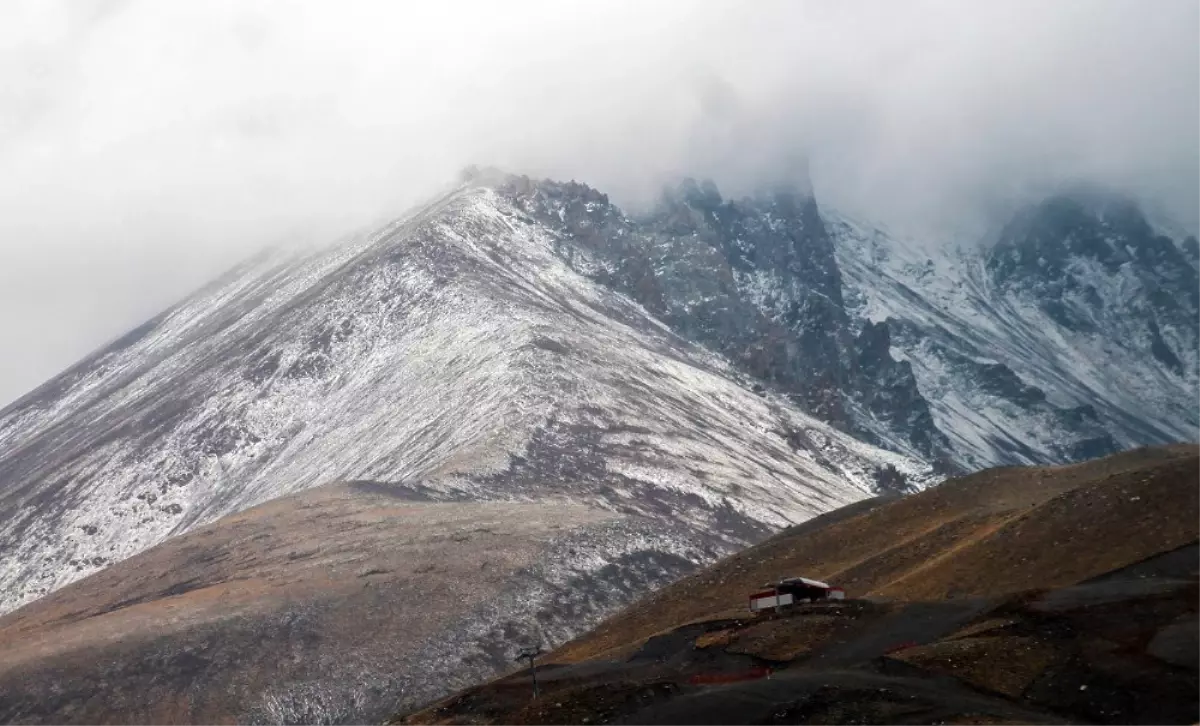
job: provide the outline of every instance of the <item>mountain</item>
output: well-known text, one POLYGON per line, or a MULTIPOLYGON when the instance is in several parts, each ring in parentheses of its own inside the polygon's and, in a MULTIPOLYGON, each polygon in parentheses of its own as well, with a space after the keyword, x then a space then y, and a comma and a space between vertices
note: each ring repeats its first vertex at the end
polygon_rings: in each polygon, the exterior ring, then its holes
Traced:
POLYGON ((840 266, 848 281, 851 315, 863 325, 884 326, 892 355, 908 363, 939 430, 946 434, 965 469, 998 464, 1076 461, 1144 444, 1196 439, 1200 421, 1198 370, 1200 308, 1194 236, 1175 241, 1155 232, 1137 207, 1123 198, 1093 193, 1054 197, 1021 211, 989 245, 954 245, 940 255, 913 241, 892 236, 875 227, 842 217, 831 220, 840 266))
POLYGON ((579 184, 532 183, 522 177, 503 186, 532 217, 559 233, 561 254, 575 270, 636 300, 680 335, 722 353, 748 374, 781 392, 800 408, 874 443, 943 465, 951 455, 945 437, 935 429, 929 409, 905 363, 877 353, 878 331, 854 325, 846 307, 834 241, 811 193, 803 186, 781 186, 750 200, 723 201, 714 184, 685 180, 678 189, 669 189, 652 213, 636 220, 627 217, 604 196, 579 184))
MULTIPOLYGON (((641 306, 574 271, 554 248, 560 239, 490 183, 472 182, 376 233, 306 256, 263 254, 6 409, 1 419, 0 588, 7 610, 37 600, 5 618, 10 679, 63 657, 86 668, 82 683, 96 682, 82 653, 129 654, 144 646, 193 664, 165 687, 180 710, 147 713, 149 720, 250 718, 264 694, 223 691, 221 670, 263 652, 260 638, 323 603, 339 602, 339 617, 355 611, 344 588, 361 586, 356 574, 260 592, 254 582, 294 579, 297 572, 340 552, 347 566, 377 547, 324 527, 306 495, 327 482, 364 482, 391 497, 431 503, 502 502, 527 504, 544 526, 521 529, 497 545, 493 589, 457 600, 411 647, 434 655, 418 683, 390 683, 387 699, 428 697, 495 672, 525 640, 559 641, 643 591, 787 525, 870 495, 884 473, 918 485, 936 477, 925 462, 864 443, 753 385, 715 354, 674 334, 641 306), (60 644, 47 651, 15 647, 47 610, 84 622, 78 636, 44 635, 60 644), (138 617, 160 611, 174 624, 148 643, 138 617), (253 606, 207 610, 231 587, 253 606), (241 656, 200 658, 216 638, 241 656), (557 506, 586 510, 551 529, 557 506), (274 533, 284 520, 298 528, 277 545, 274 533), (620 519, 597 533, 583 524, 620 519), (243 519, 258 504, 274 514, 243 519), (507 634, 498 648, 492 630, 507 634), (579 598, 564 612, 563 597, 579 598)), ((152 673, 134 670, 84 712, 78 700, 16 700, 14 719, 118 718, 152 673)), ((359 672, 384 670, 395 662, 349 638, 323 655, 359 672)), ((425 554, 431 564, 461 556, 453 536, 425 554)), ((279 698, 326 685, 336 674, 317 671, 279 698)), ((410 589, 412 568, 387 566, 382 579, 410 589)), ((463 534, 496 527, 485 511, 478 522, 456 519, 463 534)), ((288 652, 304 653, 308 629, 289 629, 288 652)), ((400 523, 397 548, 421 522, 400 523)), ((300 671, 280 670, 282 684, 300 671)))
POLYGON ((646 215, 629 218, 599 193, 579 184, 535 183, 521 177, 503 187, 531 217, 557 232, 560 252, 577 271, 636 300, 678 334, 714 350, 803 409, 864 440, 928 461, 945 473, 1005 464, 1068 463, 1140 445, 1196 440, 1200 422, 1200 308, 1195 237, 1173 240, 1153 230, 1136 204, 1117 195, 1086 190, 1056 196, 1021 211, 991 241, 915 242, 819 207, 807 185, 779 186, 749 199, 724 200, 713 183, 685 180, 646 215))
POLYGON ((0 665, 0 682, 70 661, 83 669, 52 683, 76 696, 56 701, 18 696, 7 703, 22 720, 117 719, 154 675, 119 664, 146 649, 193 663, 157 686, 174 709, 143 714, 147 720, 257 718, 267 712, 362 718, 497 673, 525 642, 559 643, 638 595, 795 523, 880 493, 919 491, 951 473, 1004 463, 1063 462, 1142 444, 1195 438, 1196 345, 1195 242, 1155 235, 1135 207, 1112 198, 1065 198, 1023 211, 990 246, 947 248, 915 265, 920 247, 820 207, 806 183, 776 186, 750 198, 725 201, 712 183, 684 181, 643 214, 628 215, 591 187, 472 169, 452 191, 380 228, 315 251, 267 251, 0 411, 0 611, 9 646, 30 629, 68 646, 22 648, 0 665), (285 665, 281 655, 252 682, 248 654, 290 653, 299 663, 315 657, 320 628, 374 628, 384 614, 402 632, 416 621, 376 606, 375 591, 410 603, 417 570, 389 559, 374 576, 369 554, 398 558, 421 542, 420 506, 466 535, 421 546, 423 567, 457 557, 474 532, 500 531, 482 600, 460 596, 435 619, 410 626, 416 641, 398 649, 352 637, 322 643, 321 657, 342 663, 336 673, 285 665), (394 511, 395 544, 348 531, 370 510, 394 511), (117 664, 107 701, 70 688, 96 681, 95 662, 117 664), (174 622, 158 640, 129 624, 145 614, 174 622), (345 572, 296 584, 313 562, 345 572), (224 614, 211 596, 253 603, 224 614), (348 672, 401 674, 381 681, 343 677, 348 672), (261 649, 265 632, 285 640, 282 651, 261 649), (529 510, 472 509, 482 503, 527 505, 529 510), (220 657, 193 659, 220 640, 220 657), (421 678, 404 675, 419 654, 421 678))
POLYGON ((486 185, 469 184, 381 231, 306 257, 262 255, 17 402, 0 415, 0 479, 8 483, 0 495, 1 582, 6 610, 191 527, 280 496, 341 479, 418 483, 435 496, 513 499, 566 498, 639 514, 668 513, 710 533, 715 548, 732 546, 869 493, 874 469, 884 463, 928 479, 924 463, 865 445, 772 396, 755 396, 743 376, 705 349, 672 333, 637 304, 574 272, 556 252, 557 234, 526 216, 510 197, 486 185))
POLYGON ((876 497, 815 518, 657 591, 538 661, 539 699, 532 699, 529 672, 524 669, 393 720, 400 723, 1194 723, 1200 714, 1197 630, 1200 450, 1193 445, 1142 449, 1070 466, 997 468, 952 480, 908 497, 876 497), (752 616, 745 599, 769 582, 801 574, 845 587, 846 599, 752 616))

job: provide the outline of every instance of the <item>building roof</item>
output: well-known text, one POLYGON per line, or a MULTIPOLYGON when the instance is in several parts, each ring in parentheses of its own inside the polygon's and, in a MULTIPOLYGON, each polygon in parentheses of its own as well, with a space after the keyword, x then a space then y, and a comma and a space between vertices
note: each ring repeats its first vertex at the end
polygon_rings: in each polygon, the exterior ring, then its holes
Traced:
POLYGON ((801 584, 825 589, 829 589, 831 587, 827 583, 803 577, 783 578, 778 584, 797 585, 801 584))

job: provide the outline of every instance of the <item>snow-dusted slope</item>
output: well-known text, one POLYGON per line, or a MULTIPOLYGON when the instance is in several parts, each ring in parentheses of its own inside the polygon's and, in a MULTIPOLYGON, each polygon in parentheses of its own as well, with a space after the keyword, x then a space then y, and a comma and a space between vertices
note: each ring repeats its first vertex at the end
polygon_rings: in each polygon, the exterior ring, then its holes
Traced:
POLYGON ((1135 208, 1120 210, 1134 221, 1115 220, 1108 206, 1091 210, 1068 198, 1057 198, 1021 213, 992 246, 921 243, 835 213, 826 212, 847 289, 848 306, 860 322, 887 323, 893 357, 909 361, 939 429, 948 436, 958 459, 968 468, 1014 463, 1064 462, 1088 458, 1137 445, 1196 440, 1198 425, 1196 265, 1184 254, 1190 242, 1153 236, 1135 208), (1160 297, 1169 289, 1171 299, 1164 304, 1160 297))
POLYGON ((0 412, 0 613, 182 532, 270 499, 336 480, 398 482, 431 498, 538 500, 562 499, 679 522, 707 544, 710 557, 757 538, 768 528, 802 520, 868 495, 877 468, 890 463, 918 483, 930 477, 923 463, 867 445, 802 414, 784 399, 752 393, 744 378, 716 356, 674 335, 641 306, 575 272, 556 251, 557 234, 516 208, 510 198, 483 184, 468 184, 412 215, 368 236, 305 257, 271 253, 259 257, 0 412))
POLYGON ((502 186, 520 208, 561 236, 560 252, 578 272, 638 301, 679 335, 726 355, 736 366, 808 412, 877 445, 935 462, 947 456, 948 442, 936 429, 907 364, 890 358, 878 330, 855 326, 846 309, 834 244, 807 184, 780 185, 743 200, 723 199, 713 183, 688 180, 665 190, 659 205, 634 219, 627 216, 600 192, 578 183, 533 182, 522 176, 502 186))

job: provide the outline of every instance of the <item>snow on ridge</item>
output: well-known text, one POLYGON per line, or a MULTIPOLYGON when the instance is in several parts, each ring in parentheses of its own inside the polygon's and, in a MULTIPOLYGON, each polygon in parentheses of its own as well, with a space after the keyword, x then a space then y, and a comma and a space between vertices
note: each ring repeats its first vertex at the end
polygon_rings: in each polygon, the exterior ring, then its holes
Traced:
POLYGON ((1170 329, 1162 335, 1183 358, 1185 373, 1176 376, 1143 352, 1150 346, 1130 347, 1126 344, 1144 335, 1129 307, 1142 298, 1141 282, 1127 268, 1109 273, 1097 261, 1077 256, 1067 267, 1112 309, 1104 318, 1092 318, 1096 333, 1070 331, 1051 318, 1031 292, 996 289, 984 267, 984 250, 967 245, 924 243, 890 235, 879 227, 833 212, 823 211, 835 240, 838 262, 844 278, 848 307, 859 321, 893 321, 893 355, 909 361, 939 429, 948 435, 969 468, 1011 463, 1034 463, 1063 460, 1063 425, 1048 406, 1070 409, 1086 405, 1096 407, 1117 445, 1123 447, 1167 439, 1195 439, 1197 425, 1195 332, 1170 329), (1023 407, 981 389, 976 370, 966 363, 952 364, 947 355, 980 364, 999 363, 1045 393, 1047 404, 1023 407))
MULTIPOLYGON (((928 473, 924 464, 858 442, 776 400, 752 395, 718 357, 673 337, 637 305, 587 280, 555 255, 554 232, 535 224, 489 188, 467 186, 370 235, 293 260, 266 258, 176 307, 135 341, 97 357, 62 390, 27 399, 0 417, 0 479, 31 485, 0 491, 0 613, 172 536, 273 498, 343 478, 422 483, 451 495, 484 498, 542 496, 551 491, 602 507, 635 507, 597 494, 602 484, 646 486, 673 508, 692 496, 770 527, 789 524, 869 495, 874 466, 890 462, 918 478, 928 473), (595 436, 593 466, 566 480, 521 479, 512 462, 540 456, 556 430, 595 436), (789 430, 806 430, 820 450, 794 450, 785 437, 789 430), (640 431, 635 445, 621 431, 640 431)), ((704 526, 703 511, 687 511, 696 528, 704 526)))

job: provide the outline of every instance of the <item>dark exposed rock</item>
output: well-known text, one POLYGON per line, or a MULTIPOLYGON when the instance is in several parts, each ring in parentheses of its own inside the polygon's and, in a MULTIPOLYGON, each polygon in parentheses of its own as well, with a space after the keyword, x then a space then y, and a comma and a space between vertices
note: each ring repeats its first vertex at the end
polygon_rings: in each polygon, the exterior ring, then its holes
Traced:
POLYGON ((1195 236, 1188 236, 1182 243, 1181 248, 1185 257, 1195 265, 1200 263, 1200 244, 1195 236))
POLYGON ((1183 374, 1183 364, 1168 344, 1164 341, 1157 323, 1152 317, 1148 322, 1151 343, 1150 348, 1151 354, 1170 369, 1178 373, 1183 374))
POLYGON ((796 185, 779 185, 752 198, 724 200, 713 182, 688 179, 665 191, 655 208, 637 220, 627 217, 602 194, 574 181, 565 184, 514 177, 504 188, 527 213, 561 231, 560 253, 578 271, 638 301, 680 335, 721 352, 754 377, 774 385, 801 408, 844 429, 878 441, 856 411, 862 409, 875 426, 881 421, 907 447, 933 460, 946 453, 946 440, 936 429, 907 364, 890 358, 886 328, 865 330, 856 335, 843 301, 842 284, 832 241, 813 196, 796 185))
POLYGON ((1113 196, 1083 200, 1067 195, 1054 197, 1022 213, 1003 230, 998 243, 985 262, 989 273, 999 288, 1028 294, 1055 322, 1072 331, 1097 332, 1106 321, 1119 317, 1146 342, 1146 352, 1182 374, 1183 364, 1159 331, 1162 327, 1191 332, 1195 341, 1196 316, 1200 306, 1200 279, 1197 275, 1194 238, 1178 246, 1165 236, 1155 234, 1137 205, 1127 200, 1113 196), (1124 299, 1107 298, 1097 292, 1096 283, 1117 276, 1127 280, 1124 299))
POLYGON ((912 490, 908 482, 906 476, 893 465, 888 464, 875 470, 874 476, 876 489, 883 493, 906 493, 912 490))
POLYGON ((876 329, 881 312, 887 316, 894 356, 911 362, 920 393, 959 461, 971 468, 999 464, 1071 461, 1143 444, 1195 439, 1197 416, 1198 282, 1188 240, 1174 241, 1154 230, 1134 202, 1110 193, 1076 190, 1047 199, 1016 214, 991 244, 946 241, 934 255, 927 240, 905 239, 840 214, 828 214, 844 278, 847 309, 863 330, 860 348, 881 352, 883 343, 876 329))
MULTIPOLYGON (((977 401, 1002 401, 1009 411, 1057 428, 1054 456, 1072 459, 1106 453, 1122 448, 1095 417, 1079 417, 1050 402, 1040 381, 1026 381, 1004 362, 987 361, 987 349, 974 341, 943 341, 945 331, 899 320, 871 321, 852 313, 857 301, 847 299, 831 233, 811 192, 803 184, 778 186, 739 200, 724 198, 712 181, 687 179, 663 192, 655 208, 636 218, 627 217, 602 194, 578 182, 557 183, 512 176, 503 188, 530 216, 560 231, 559 253, 578 271, 634 299, 683 337, 720 352, 753 377, 783 394, 799 407, 870 442, 946 463, 959 457, 936 421, 909 362, 892 356, 892 337, 901 327, 905 345, 924 345, 972 387, 977 401)), ((1121 335, 1141 341, 1146 354, 1180 376, 1194 376, 1194 357, 1181 356, 1180 345, 1195 345, 1198 294, 1195 242, 1178 245, 1153 231, 1136 204, 1114 195, 1091 192, 1055 196, 1015 216, 984 260, 984 269, 1000 294, 1025 295, 1066 331, 1111 336, 1116 318, 1121 335), (1136 300, 1125 301, 1112 288, 1123 275, 1136 287, 1136 300)), ((1021 441, 1027 432, 1001 430, 990 436, 1001 461, 1036 463, 1047 455, 1021 441)), ((927 260, 922 280, 937 276, 933 260, 927 260)), ((1145 431, 1135 439, 1154 443, 1162 439, 1145 431)), ((920 293, 903 287, 897 290, 920 302, 920 293)), ((887 248, 872 252, 886 260, 887 248)))
POLYGON ((909 362, 895 360, 890 354, 891 342, 890 330, 887 322, 872 323, 867 321, 854 342, 853 374, 854 382, 852 390, 857 399, 874 418, 887 424, 893 431, 902 432, 917 449, 933 460, 950 447, 934 424, 928 404, 919 391, 909 362))

